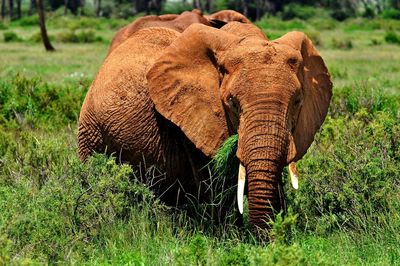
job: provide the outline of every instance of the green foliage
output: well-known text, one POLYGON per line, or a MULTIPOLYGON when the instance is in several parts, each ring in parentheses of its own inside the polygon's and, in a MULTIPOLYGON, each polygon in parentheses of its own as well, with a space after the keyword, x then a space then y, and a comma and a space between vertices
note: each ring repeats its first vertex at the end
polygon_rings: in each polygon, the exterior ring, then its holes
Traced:
POLYGON ((9 28, 2 22, 0 22, 0 30, 6 30, 9 28))
POLYGON ((306 27, 305 23, 301 20, 295 19, 288 21, 283 21, 277 18, 264 16, 263 18, 255 23, 257 26, 265 30, 280 30, 284 31, 297 30, 304 30, 306 27))
POLYGON ((164 14, 179 14, 185 11, 189 11, 193 9, 192 5, 187 2, 175 1, 167 1, 164 5, 163 15, 164 14))
POLYGON ((310 38, 314 45, 321 47, 323 46, 323 42, 319 32, 317 31, 308 31, 304 33, 310 38))
POLYGON ((344 22, 344 30, 349 32, 354 31, 370 31, 382 29, 383 30, 400 30, 400 21, 388 19, 381 19, 377 18, 373 19, 369 19, 353 18, 354 19, 349 19, 344 22))
POLYGON ((400 20, 400 10, 391 8, 390 9, 386 9, 382 12, 381 17, 387 19, 393 19, 400 20))
POLYGON ((103 39, 95 34, 95 32, 91 30, 83 30, 78 32, 74 31, 67 31, 61 32, 58 36, 58 40, 62 42, 69 43, 86 43, 101 42, 103 39))
POLYGON ((17 22, 21 27, 38 26, 39 24, 39 20, 38 15, 34 15, 32 16, 24 16, 17 21, 17 22))
POLYGON ((3 33, 3 38, 4 42, 19 42, 23 40, 15 33, 16 32, 11 31, 7 31, 3 33))
POLYGON ((360 230, 368 230, 376 223, 393 223, 400 224, 398 218, 392 215, 381 217, 383 212, 394 214, 400 206, 397 198, 400 192, 397 178, 399 171, 396 166, 400 158, 400 125, 398 121, 397 113, 400 102, 399 97, 387 96, 378 90, 361 88, 354 89, 346 88, 336 93, 332 103, 331 114, 325 121, 322 131, 318 136, 313 147, 301 162, 299 168, 306 173, 301 179, 300 189, 292 199, 296 213, 303 213, 299 217, 299 225, 310 230, 315 230, 322 234, 338 228, 350 228, 360 230))
POLYGON ((11 82, 4 81, 0 81, 0 126, 4 125, 11 128, 29 127, 33 128, 48 127, 57 128, 69 123, 75 123, 79 115, 81 104, 85 95, 88 84, 83 84, 76 87, 69 85, 60 87, 48 84, 37 78, 30 79, 18 74, 11 82))
POLYGON ((211 163, 215 172, 219 176, 225 177, 229 177, 237 174, 239 163, 236 157, 237 144, 238 138, 237 134, 229 137, 222 145, 214 156, 211 163), (233 171, 232 173, 232 169, 236 169, 233 171))
POLYGON ((400 46, 400 36, 394 32, 392 31, 390 31, 385 34, 385 41, 388 43, 395 44, 399 44, 400 46))
POLYGON ((351 49, 353 48, 353 44, 351 40, 350 39, 344 40, 340 39, 332 38, 332 47, 336 49, 351 49))
POLYGON ((292 3, 285 5, 282 14, 282 19, 287 20, 288 20, 296 18, 304 20, 307 20, 315 16, 316 14, 321 13, 321 10, 319 10, 315 8, 310 6, 306 6, 295 3, 292 3))

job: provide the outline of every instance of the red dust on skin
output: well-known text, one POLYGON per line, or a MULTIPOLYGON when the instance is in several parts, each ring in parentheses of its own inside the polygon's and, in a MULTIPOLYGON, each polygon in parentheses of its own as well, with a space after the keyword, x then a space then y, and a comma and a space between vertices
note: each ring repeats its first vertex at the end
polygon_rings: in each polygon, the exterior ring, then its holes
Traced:
MULTIPOLYGON (((332 85, 328 71, 322 59, 307 36, 300 32, 291 32, 274 41, 269 41, 255 25, 232 22, 219 29, 199 24, 190 25, 182 34, 170 29, 150 28, 139 31, 110 53, 100 70, 87 95, 80 115, 79 140, 80 157, 83 161, 94 151, 116 152, 133 165, 137 164, 144 156, 149 163, 154 163, 166 171, 168 177, 163 183, 166 188, 178 180, 187 191, 197 193, 202 180, 208 178, 208 173, 200 170, 233 131, 237 131, 239 135, 237 156, 245 168, 247 177, 250 221, 255 227, 267 227, 266 221, 282 208, 283 203, 279 188, 283 167, 303 156, 312 142, 326 115, 330 101, 332 85)), ((176 198, 176 191, 172 190, 163 199, 172 203, 176 198)), ((206 199, 207 193, 200 188, 202 194, 206 199)))

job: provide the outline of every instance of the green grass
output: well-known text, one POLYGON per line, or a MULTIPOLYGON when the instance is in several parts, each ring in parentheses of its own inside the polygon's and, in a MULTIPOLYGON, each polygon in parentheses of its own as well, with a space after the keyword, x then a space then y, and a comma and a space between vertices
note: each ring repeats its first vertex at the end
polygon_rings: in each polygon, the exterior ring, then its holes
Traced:
MULTIPOLYGON (((284 22, 274 18, 267 18, 258 23, 272 39, 294 29, 305 30, 314 41, 319 40, 318 48, 330 69, 335 87, 331 106, 327 119, 308 152, 298 164, 300 175, 300 189, 296 192, 290 187, 286 169, 283 175, 289 209, 285 219, 277 218, 272 230, 273 243, 259 241, 249 230, 245 221, 245 228, 238 228, 228 220, 220 225, 211 225, 209 217, 202 212, 209 212, 209 206, 193 206, 201 215, 189 216, 184 208, 179 210, 162 205, 140 181, 141 176, 126 165, 118 165, 112 160, 98 153, 84 166, 77 157, 77 120, 83 98, 107 52, 108 42, 118 26, 125 24, 127 20, 97 20, 93 18, 62 18, 49 16, 49 32, 58 51, 51 53, 44 52, 41 44, 28 39, 39 30, 34 25, 35 17, 0 25, 0 37, 5 32, 15 32, 23 41, 9 43, 0 40, 0 152, 0 264, 54 264, 121 265, 125 264, 142 265, 400 265, 400 180, 400 122, 400 45, 385 42, 386 32, 399 33, 398 22, 391 20, 349 20, 341 23, 327 19, 312 18, 306 21, 296 20, 284 22), (78 30, 90 31, 103 38, 103 42, 87 43, 63 43, 56 38, 60 33, 78 30), (343 49, 336 43, 349 41, 353 44, 351 49, 343 49)), ((238 163, 234 156, 237 137, 231 137, 215 158, 217 172, 235 182, 238 163)), ((223 189, 215 197, 215 202, 220 202, 233 189, 219 186, 221 178, 215 182, 215 189, 223 189)))

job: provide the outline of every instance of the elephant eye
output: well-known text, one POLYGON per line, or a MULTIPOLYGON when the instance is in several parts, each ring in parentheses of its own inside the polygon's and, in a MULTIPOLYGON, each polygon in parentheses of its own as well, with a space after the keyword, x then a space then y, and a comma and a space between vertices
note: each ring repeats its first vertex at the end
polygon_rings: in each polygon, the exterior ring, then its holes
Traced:
POLYGON ((239 107, 235 99, 231 96, 229 97, 228 98, 228 104, 231 109, 236 112, 238 112, 239 108, 239 107))

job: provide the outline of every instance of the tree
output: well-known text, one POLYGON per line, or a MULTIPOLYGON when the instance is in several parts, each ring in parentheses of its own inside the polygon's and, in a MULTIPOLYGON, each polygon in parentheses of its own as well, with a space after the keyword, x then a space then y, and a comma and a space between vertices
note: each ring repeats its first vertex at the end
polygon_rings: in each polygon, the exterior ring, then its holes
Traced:
POLYGON ((45 15, 44 11, 43 0, 37 0, 37 7, 39 18, 39 22, 41 33, 41 37, 46 50, 47 51, 55 51, 54 47, 52 46, 48 37, 45 22, 45 15))
POLYGON ((9 0, 9 17, 11 21, 13 18, 13 14, 14 4, 13 0, 9 0))
POLYGON ((21 0, 17 0, 16 2, 17 6, 17 17, 19 20, 22 16, 21 11, 21 0))
POLYGON ((2 20, 4 20, 6 15, 6 0, 1 0, 1 16, 2 20))

